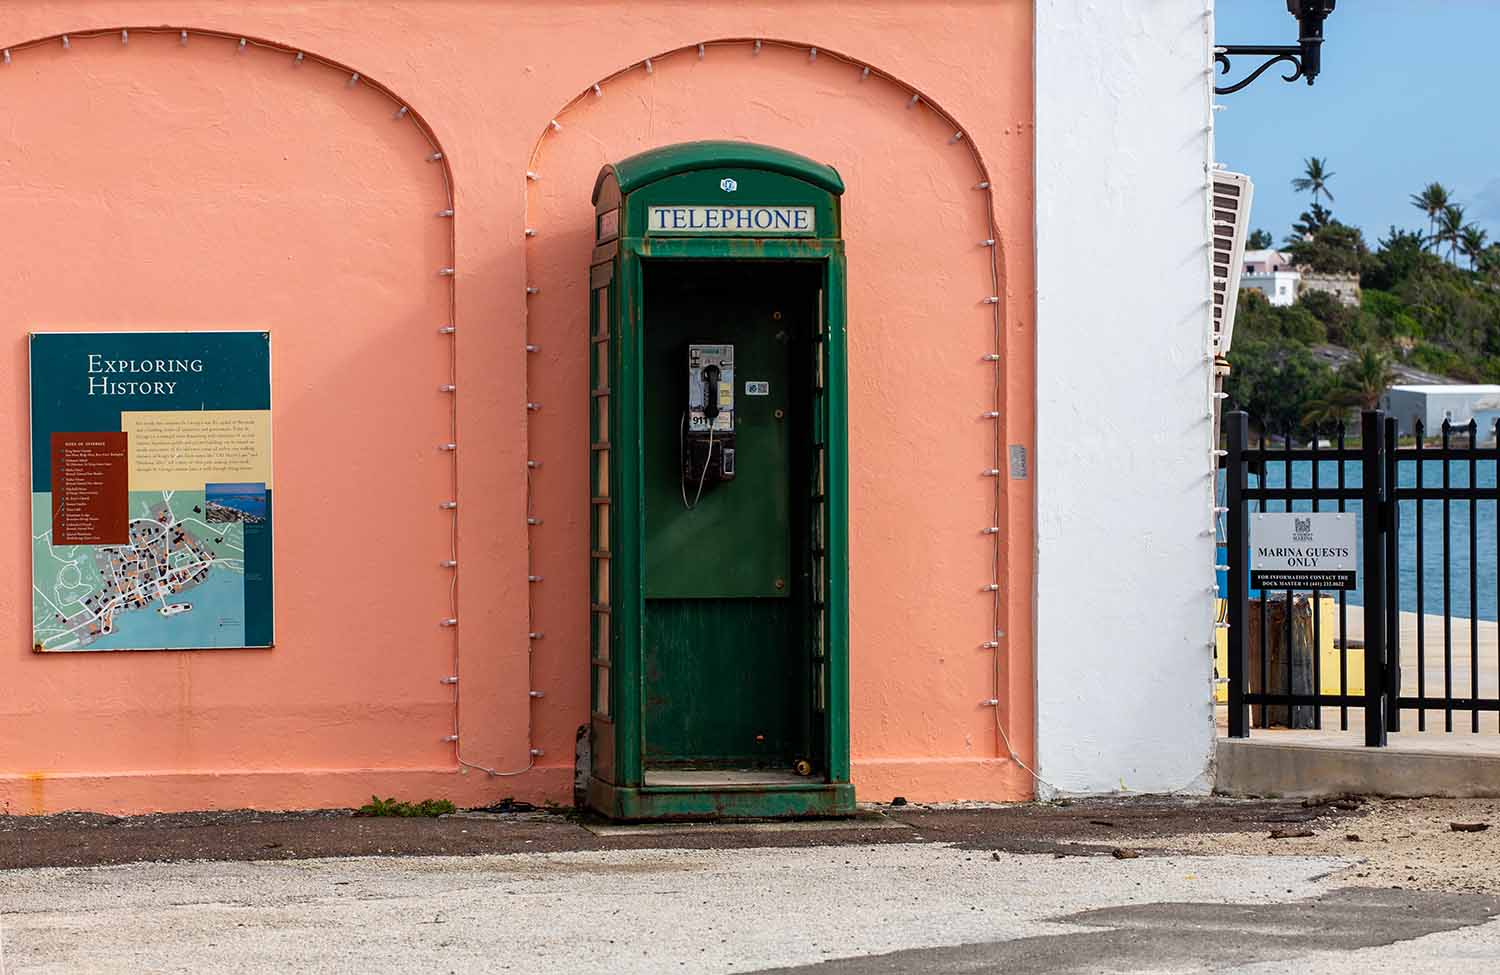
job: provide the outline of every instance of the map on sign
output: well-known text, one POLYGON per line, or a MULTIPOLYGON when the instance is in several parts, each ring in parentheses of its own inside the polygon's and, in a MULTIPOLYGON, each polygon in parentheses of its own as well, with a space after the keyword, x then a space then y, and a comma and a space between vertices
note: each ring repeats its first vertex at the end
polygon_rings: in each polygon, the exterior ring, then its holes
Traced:
POLYGON ((272 502, 269 335, 260 331, 199 333, 39 333, 31 335, 33 648, 36 652, 261 647, 272 645, 272 502))

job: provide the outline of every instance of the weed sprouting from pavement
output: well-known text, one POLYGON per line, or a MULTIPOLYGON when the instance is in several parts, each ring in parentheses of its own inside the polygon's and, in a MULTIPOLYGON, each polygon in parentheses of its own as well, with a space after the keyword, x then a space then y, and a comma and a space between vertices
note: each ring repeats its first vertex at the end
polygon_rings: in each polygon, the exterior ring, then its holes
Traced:
POLYGON ((356 810, 354 815, 365 817, 399 817, 403 818, 432 817, 454 813, 457 809, 449 799, 425 799, 418 803, 399 801, 391 797, 385 799, 372 795, 371 802, 356 810))

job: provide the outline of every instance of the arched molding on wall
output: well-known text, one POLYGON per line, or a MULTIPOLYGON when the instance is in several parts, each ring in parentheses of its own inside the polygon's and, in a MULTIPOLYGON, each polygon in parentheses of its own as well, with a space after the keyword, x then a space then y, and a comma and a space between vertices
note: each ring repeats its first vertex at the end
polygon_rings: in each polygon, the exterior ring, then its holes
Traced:
MULTIPOLYGON (((257 51, 284 56, 289 70, 326 70, 341 76, 346 87, 360 87, 384 97, 390 103, 392 123, 411 123, 431 150, 427 158, 441 179, 444 208, 431 216, 448 222, 445 260, 431 272, 446 282, 447 319, 432 326, 448 343, 448 371, 439 388, 450 395, 449 424, 447 431, 434 431, 434 439, 450 458, 451 498, 458 498, 457 339, 457 252, 454 178, 448 156, 436 131, 417 109, 392 88, 343 62, 281 41, 216 29, 183 26, 158 25, 99 28, 52 34, 4 46, 0 72, 23 66, 26 52, 51 45, 71 52, 81 43, 129 45, 131 39, 146 36, 175 36, 183 47, 205 42, 223 44, 225 57, 242 57, 257 51)), ((450 559, 443 567, 451 573, 448 606, 433 623, 443 628, 452 644, 451 680, 453 712, 451 743, 455 765, 499 775, 515 775, 531 770, 536 762, 528 728, 527 764, 513 771, 501 771, 465 759, 461 745, 461 712, 458 676, 461 653, 457 627, 459 540, 457 504, 444 505, 450 517, 450 559)))
MULTIPOLYGON (((849 85, 886 85, 899 92, 908 110, 931 113, 949 129, 948 145, 965 151, 972 160, 974 179, 964 190, 984 193, 986 221, 975 232, 975 245, 989 248, 989 279, 975 284, 976 300, 989 306, 993 327, 992 345, 982 351, 982 360, 993 367, 993 400, 981 416, 993 422, 993 457, 982 475, 993 504, 993 520, 982 531, 993 540, 993 567, 990 579, 976 580, 978 591, 992 594, 992 629, 978 644, 993 654, 992 684, 983 703, 994 713, 997 756, 1014 762, 1031 775, 1036 775, 1011 744, 1001 712, 1007 705, 1005 673, 1011 645, 1006 636, 1006 615, 1012 611, 1003 584, 1011 548, 1003 526, 1007 524, 1006 456, 1007 432, 1005 341, 1006 267, 1005 244, 997 218, 994 187, 983 155, 967 128, 923 90, 859 58, 805 42, 769 38, 725 37, 684 45, 637 60, 589 84, 552 114, 534 142, 526 172, 527 187, 524 234, 529 244, 545 230, 535 226, 532 214, 538 185, 546 179, 545 152, 549 143, 564 133, 570 112, 606 95, 613 84, 632 77, 639 80, 685 60, 702 62, 716 51, 739 49, 758 56, 766 48, 805 53, 808 61, 831 65, 846 73, 849 85)), ((534 560, 539 541, 545 547, 544 527, 533 527, 527 558, 534 560)), ((528 305, 526 341, 528 352, 535 352, 539 345, 528 305)), ((533 400, 531 369, 528 365, 526 399, 533 400)), ((532 284, 532 253, 528 248, 528 285, 532 284)), ((527 456, 545 456, 548 448, 543 446, 527 456)), ((548 390, 535 393, 542 398, 558 393, 548 390)), ((528 513, 533 500, 528 482, 528 513)), ((538 291, 527 287, 528 299, 538 291)), ((1029 433, 1019 432, 1021 439, 1029 440, 1029 433)))

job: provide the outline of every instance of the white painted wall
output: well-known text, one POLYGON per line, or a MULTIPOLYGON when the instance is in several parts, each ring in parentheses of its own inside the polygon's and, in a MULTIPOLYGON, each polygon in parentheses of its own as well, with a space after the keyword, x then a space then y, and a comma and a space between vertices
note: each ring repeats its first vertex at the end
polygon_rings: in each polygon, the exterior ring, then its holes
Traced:
POLYGON ((1037 435, 1037 695, 1040 774, 1062 792, 1162 791, 1206 787, 1213 735, 1210 704, 1213 564, 1210 400, 1209 223, 1206 186, 1212 150, 1210 124, 1211 0, 1036 0, 1037 435))

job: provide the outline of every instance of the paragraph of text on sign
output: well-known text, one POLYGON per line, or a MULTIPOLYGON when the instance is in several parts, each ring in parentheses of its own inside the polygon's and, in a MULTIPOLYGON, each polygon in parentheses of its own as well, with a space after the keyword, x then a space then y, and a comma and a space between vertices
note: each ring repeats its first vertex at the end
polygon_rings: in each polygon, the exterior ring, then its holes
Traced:
POLYGON ((269 411, 177 411, 173 412, 121 412, 121 427, 129 436, 129 473, 130 491, 181 490, 201 489, 205 483, 234 482, 260 482, 272 487, 271 440, 271 416, 269 411))

